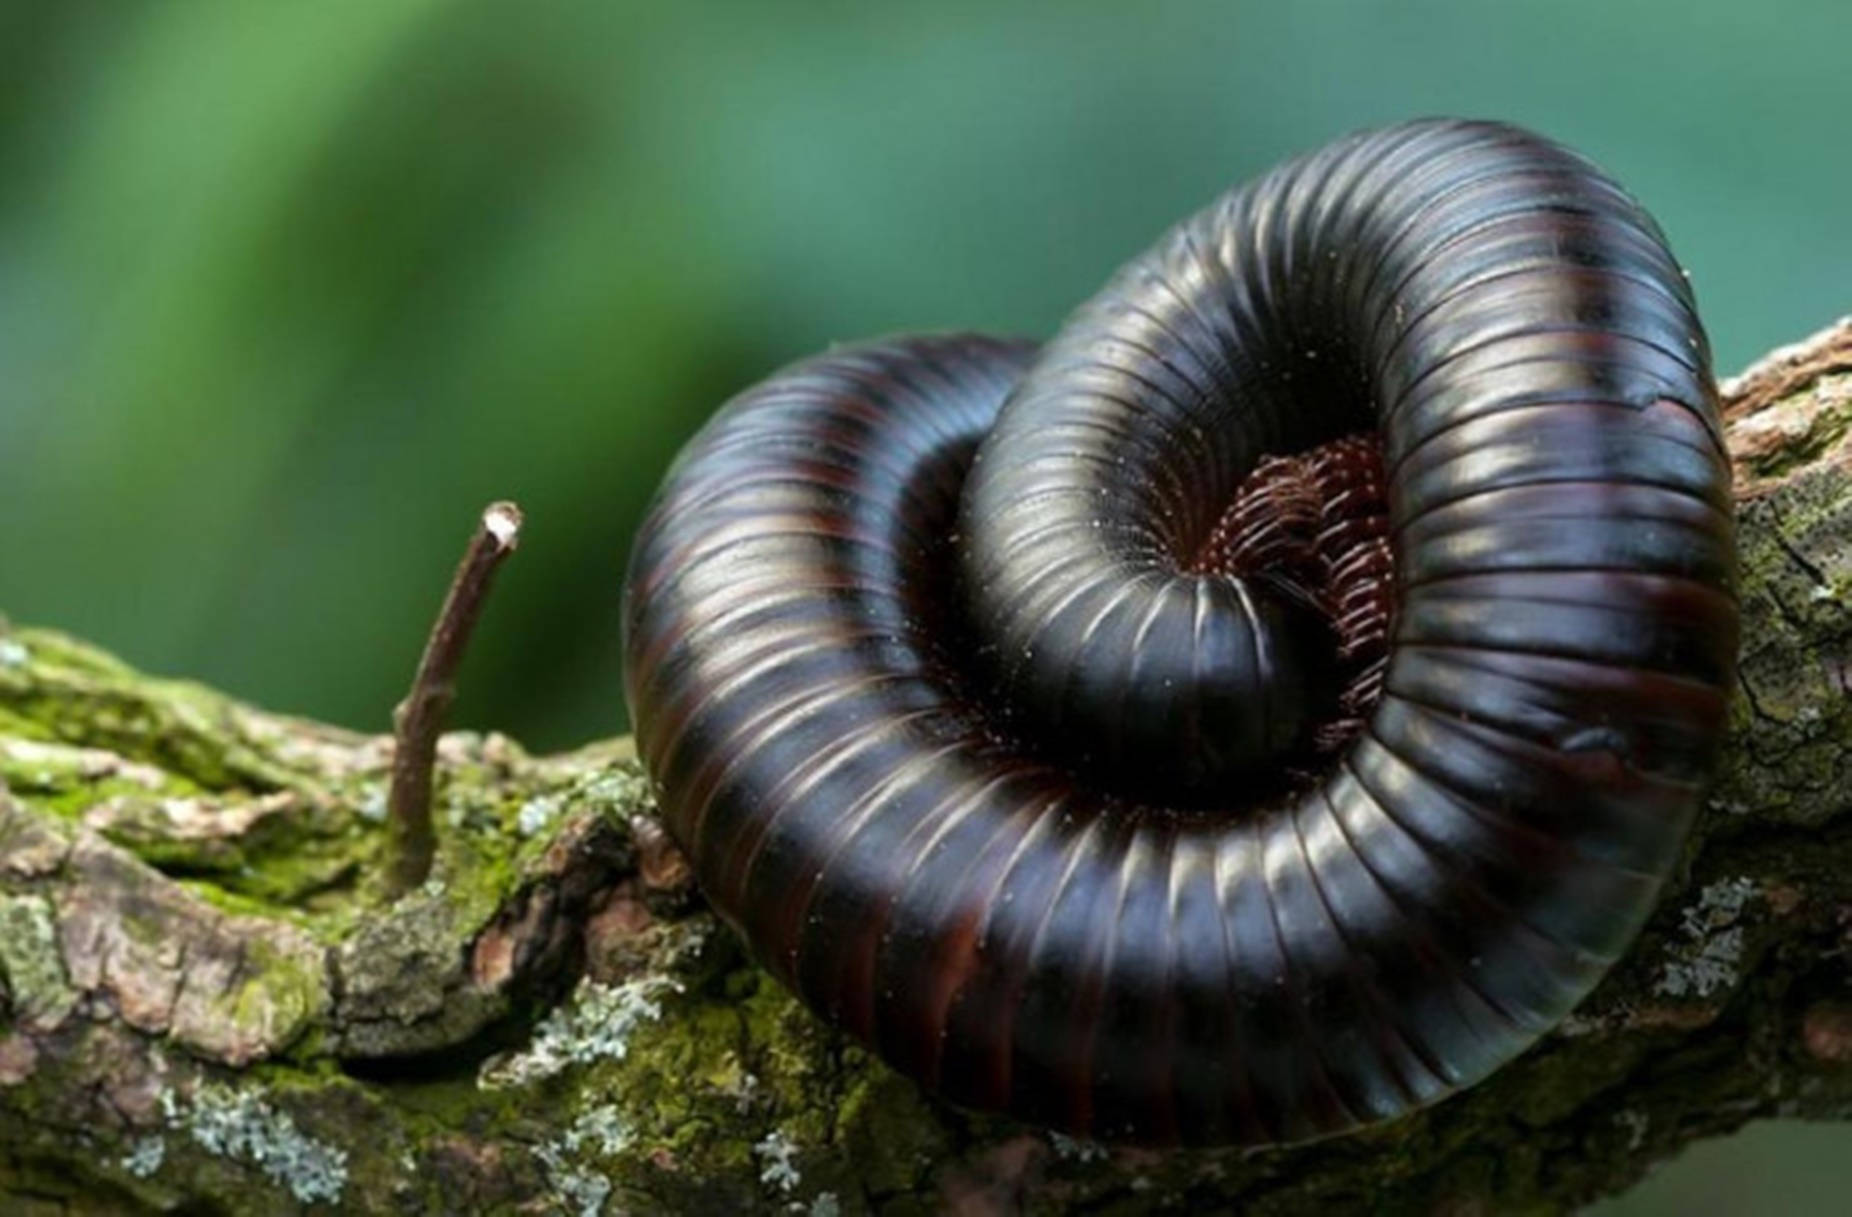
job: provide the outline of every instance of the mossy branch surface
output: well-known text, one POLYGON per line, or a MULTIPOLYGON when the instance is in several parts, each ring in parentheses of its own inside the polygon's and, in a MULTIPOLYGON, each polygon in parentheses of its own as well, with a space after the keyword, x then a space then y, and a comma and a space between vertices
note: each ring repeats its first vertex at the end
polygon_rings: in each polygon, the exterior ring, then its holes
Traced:
POLYGON ((375 882, 386 848, 391 742, 251 709, 201 686, 146 677, 84 643, 47 630, 0 630, 0 1209, 10 1212, 371 1212, 924 1214, 929 1212, 1556 1213, 1621 1189, 1682 1146, 1764 1116, 1852 1117, 1852 326, 1845 322, 1726 385, 1738 481, 1746 640, 1731 749, 1685 863, 1638 947, 1566 1025, 1488 1083, 1424 1113, 1359 1135, 1288 1150, 1155 1152, 1090 1145, 942 1107, 818 1022, 753 967, 692 891, 625 740, 537 758, 501 736, 452 733, 439 741, 434 798, 438 847, 428 881, 387 907, 375 882))

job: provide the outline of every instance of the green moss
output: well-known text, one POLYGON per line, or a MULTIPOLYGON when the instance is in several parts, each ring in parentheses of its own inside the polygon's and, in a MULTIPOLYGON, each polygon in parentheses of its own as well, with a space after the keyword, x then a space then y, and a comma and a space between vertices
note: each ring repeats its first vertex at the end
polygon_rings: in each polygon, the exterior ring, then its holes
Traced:
MULTIPOLYGON (((102 804, 113 802, 144 802, 149 800, 149 787, 141 781, 116 777, 98 778, 86 777, 79 768, 80 762, 67 760, 60 764, 40 756, 28 761, 15 752, 0 747, 0 781, 28 806, 65 820, 77 822, 88 812, 102 804)), ((175 795, 185 794, 188 788, 181 782, 166 784, 167 791, 175 795)))
POLYGON ((22 1023, 52 1026, 62 1021, 71 1011, 77 996, 69 984, 59 947, 52 907, 42 896, 25 894, 0 894, 0 974, 4 975, 9 1005, 15 1018, 22 1023))
POLYGON ((28 651, 26 663, 0 667, 0 707, 7 716, 8 733, 29 739, 60 740, 108 750, 124 758, 152 765, 205 789, 281 789, 293 784, 295 776, 256 749, 240 735, 237 703, 201 685, 144 677, 102 651, 50 630, 18 630, 10 637, 28 651))
POLYGON ((285 909, 279 908, 266 901, 252 897, 211 879, 190 878, 182 877, 177 880, 179 886, 213 907, 232 916, 265 917, 277 917, 301 924, 304 919, 285 909))
POLYGON ((948 1133, 918 1088, 857 1049, 844 1054, 848 1072, 844 1096, 835 1114, 836 1132, 834 1137, 855 1164, 860 1185, 875 1193, 908 1191, 917 1186, 924 1164, 940 1160, 949 1150, 948 1133))
POLYGON ((329 1003, 325 972, 320 956, 299 956, 277 951, 266 940, 256 939, 247 946, 244 958, 251 975, 219 1003, 224 1017, 244 1036, 274 1044, 280 1049, 288 1047, 320 1017, 329 1003))
MULTIPOLYGON (((305 747, 300 725, 288 727, 201 686, 143 676, 106 653, 54 631, 18 630, 5 634, 11 660, 0 667, 0 737, 34 745, 18 751, 0 748, 0 777, 33 810, 74 821, 107 807, 104 835, 228 913, 289 918, 332 944, 377 912, 381 897, 368 883, 384 840, 382 817, 359 814, 370 798, 380 804, 383 774, 355 767, 350 739, 305 747), (166 800, 222 801, 233 813, 270 792, 285 790, 296 796, 286 811, 256 817, 247 830, 224 834, 173 831, 166 800)), ((443 883, 454 943, 493 917, 509 893, 545 856, 552 834, 520 835, 520 809, 536 799, 554 800, 562 811, 635 809, 640 778, 631 769, 546 768, 505 739, 462 736, 439 773, 440 850, 435 873, 443 883)))
POLYGON ((433 879, 443 886, 445 906, 452 910, 457 924, 478 927, 492 917, 516 885, 519 878, 518 839, 513 836, 481 831, 440 833, 438 854, 433 867, 433 879))

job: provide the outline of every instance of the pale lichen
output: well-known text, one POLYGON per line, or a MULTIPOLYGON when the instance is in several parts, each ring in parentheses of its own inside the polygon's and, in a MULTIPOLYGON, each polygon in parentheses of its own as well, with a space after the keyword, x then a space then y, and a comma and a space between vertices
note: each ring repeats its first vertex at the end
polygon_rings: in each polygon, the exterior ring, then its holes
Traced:
POLYGON ((1714 882, 1701 890, 1697 901, 1683 910, 1680 929, 1686 940, 1675 947, 1653 988, 1660 996, 1705 998, 1733 986, 1739 976, 1744 946, 1744 928, 1738 923, 1749 901, 1760 892, 1755 880, 1743 877, 1714 882))
POLYGON ((603 1104, 587 1110, 560 1136, 559 1143, 564 1150, 575 1153, 590 1150, 607 1156, 619 1154, 633 1144, 635 1136, 616 1104, 603 1104))
POLYGON ((375 784, 369 786, 365 794, 355 805, 355 813, 360 819, 373 824, 383 824, 387 821, 389 807, 387 792, 384 786, 375 784))
POLYGON ((186 1098, 169 1089, 159 1099, 169 1128, 185 1133, 207 1153, 252 1165, 302 1203, 339 1203, 348 1181, 347 1152, 305 1135, 289 1115, 276 1109, 253 1090, 206 1084, 186 1098))
POLYGON ((798 1147, 782 1130, 774 1129, 753 1146, 753 1152, 761 1165, 759 1178, 761 1183, 787 1194, 792 1193, 801 1182, 801 1175, 794 1162, 798 1147))
POLYGON ((588 1157, 617 1155, 632 1146, 634 1134, 615 1104, 603 1104, 586 1110, 559 1136, 540 1145, 534 1152, 545 1171, 552 1191, 560 1203, 579 1217, 599 1217, 613 1189, 611 1179, 584 1161, 588 1157))
POLYGON ((556 1169, 549 1164, 549 1179, 559 1200, 580 1217, 599 1217, 613 1189, 610 1179, 597 1172, 563 1167, 556 1169))
POLYGON ((1650 1118, 1646 1113, 1630 1109, 1625 1109, 1615 1114, 1614 1121, 1627 1136, 1627 1151, 1631 1153, 1641 1148, 1645 1143, 1650 1127, 1650 1118))
POLYGON ((735 1053, 727 1053, 716 1067, 721 1080, 714 1086, 717 1092, 732 1100, 734 1113, 744 1115, 751 1111, 762 1099, 762 1084, 758 1077, 743 1067, 735 1053))
POLYGON ((31 659, 30 649, 21 641, 11 638, 0 639, 0 668, 24 668, 31 659))
POLYGON ((1759 892, 1758 884, 1747 876, 1710 883, 1700 891, 1698 902, 1684 909, 1681 915, 1681 927, 1687 935, 1696 938, 1721 927, 1735 924, 1747 905, 1759 892))
POLYGON ((650 797, 648 780, 639 767, 632 763, 620 763, 594 773, 578 786, 574 793, 575 799, 587 801, 612 811, 626 811, 648 801, 650 797))
POLYGON ((627 1055, 630 1036, 638 1025, 661 1017, 661 994, 681 991, 682 985, 671 977, 651 975, 611 985, 582 980, 570 1001, 552 1010, 537 1027, 528 1048, 487 1063, 478 1080, 484 1088, 515 1086, 557 1074, 567 1068, 603 1059, 622 1060, 627 1055))
POLYGON ((558 1142, 548 1142, 535 1149, 535 1156, 541 1162, 554 1195, 565 1208, 579 1217, 599 1217, 613 1188, 609 1178, 597 1171, 573 1165, 567 1158, 558 1142))
POLYGON ((1083 1163, 1105 1159, 1108 1155, 1107 1148, 1095 1142, 1071 1137, 1059 1132, 1049 1131, 1048 1136, 1051 1145, 1058 1157, 1083 1163))
POLYGON ((152 1135, 137 1139, 119 1162, 120 1167, 138 1179, 148 1179, 157 1173, 165 1161, 166 1143, 162 1136, 152 1135))
POLYGON ((528 799, 521 805, 516 818, 517 831, 524 837, 533 837, 545 831, 555 823, 561 812, 560 804, 556 799, 546 796, 535 796, 528 799))

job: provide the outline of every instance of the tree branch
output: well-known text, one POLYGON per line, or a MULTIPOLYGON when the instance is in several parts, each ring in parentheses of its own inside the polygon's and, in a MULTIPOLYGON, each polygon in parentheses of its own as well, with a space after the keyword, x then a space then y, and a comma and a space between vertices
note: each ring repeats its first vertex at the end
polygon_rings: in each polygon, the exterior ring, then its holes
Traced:
POLYGON ((36 630, 0 635, 0 1201, 67 1211, 437 1211, 856 1214, 1181 1211, 1487 1213, 1563 1211, 1626 1186, 1679 1147, 1767 1115, 1852 1119, 1852 396, 1852 323, 1843 323, 1727 384, 1729 441, 1736 461, 1746 626, 1742 684, 1728 756, 1681 873, 1636 948, 1563 1028, 1477 1089, 1393 1125, 1306 1147, 1258 1152, 1109 1150, 941 1107, 813 1019, 748 963, 688 887, 686 868, 665 841, 626 740, 538 759, 499 735, 450 734, 434 744, 446 774, 431 876, 383 913, 364 894, 386 845, 392 743, 258 711, 193 685, 149 679, 71 638, 36 630))

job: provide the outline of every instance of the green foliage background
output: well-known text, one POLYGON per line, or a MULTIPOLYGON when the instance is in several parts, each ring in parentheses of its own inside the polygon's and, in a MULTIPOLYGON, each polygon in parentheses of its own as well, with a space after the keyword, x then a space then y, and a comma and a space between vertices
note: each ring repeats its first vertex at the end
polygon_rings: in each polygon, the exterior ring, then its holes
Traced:
POLYGON ((0 0, 0 610, 88 635, 148 667, 194 675, 268 704, 368 728, 384 727, 475 510, 492 497, 516 497, 531 521, 467 668, 458 718, 555 747, 623 729, 615 603, 627 539, 669 455, 720 400, 782 363, 839 340, 914 327, 1047 332, 1120 261, 1222 188, 1344 130, 1431 112, 1501 117, 1532 125, 1596 156, 1656 212, 1695 279, 1723 372, 1852 308, 1851 14, 1839 1, 1192 3, 630 3, 625 0, 346 0, 149 4, 0 0))

